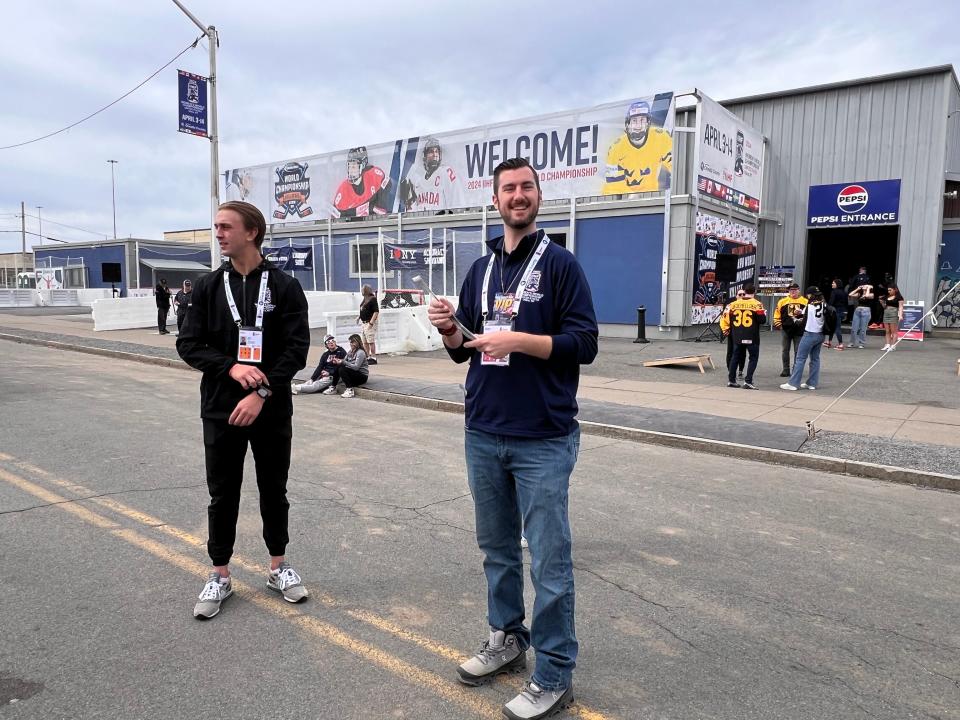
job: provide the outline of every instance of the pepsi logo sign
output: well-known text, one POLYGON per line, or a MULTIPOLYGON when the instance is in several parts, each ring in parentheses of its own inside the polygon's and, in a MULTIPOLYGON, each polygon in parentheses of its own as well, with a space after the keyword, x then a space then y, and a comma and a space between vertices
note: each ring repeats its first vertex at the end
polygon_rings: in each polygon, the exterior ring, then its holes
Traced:
POLYGON ((852 213, 857 212, 865 208, 868 203, 869 197, 867 190, 862 185, 849 185, 841 189, 837 197, 837 204, 840 210, 845 213, 852 213))

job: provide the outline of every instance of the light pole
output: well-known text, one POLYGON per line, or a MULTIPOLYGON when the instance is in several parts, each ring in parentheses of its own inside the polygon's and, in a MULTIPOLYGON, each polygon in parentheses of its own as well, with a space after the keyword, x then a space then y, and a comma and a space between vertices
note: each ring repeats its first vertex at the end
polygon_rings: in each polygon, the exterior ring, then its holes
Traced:
POLYGON ((111 166, 111 183, 112 195, 113 217, 113 237, 115 241, 117 239, 116 224, 116 213, 115 190, 115 184, 114 167, 118 161, 114 160, 109 160, 107 161, 111 166))
POLYGON ((38 211, 38 224, 39 226, 38 231, 38 235, 40 239, 41 244, 43 244, 42 227, 41 210, 43 206, 35 206, 38 211))
POLYGON ((216 88, 217 84, 216 61, 217 33, 214 25, 206 26, 184 6, 180 0, 172 0, 181 10, 207 37, 209 49, 209 71, 208 76, 210 112, 209 135, 211 153, 210 160, 211 219, 210 253, 211 257, 211 268, 216 268, 220 262, 219 246, 215 237, 214 226, 216 213, 220 203, 219 184, 218 129, 217 101, 216 88))

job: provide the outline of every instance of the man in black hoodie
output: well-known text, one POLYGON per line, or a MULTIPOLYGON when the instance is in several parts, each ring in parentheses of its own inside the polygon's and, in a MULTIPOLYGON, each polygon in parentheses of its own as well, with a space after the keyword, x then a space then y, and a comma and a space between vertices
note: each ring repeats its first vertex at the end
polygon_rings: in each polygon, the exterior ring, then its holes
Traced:
POLYGON ((248 444, 252 449, 256 466, 264 538, 272 560, 267 585, 290 602, 298 602, 308 596, 299 576, 284 558, 289 537, 286 486, 290 460, 292 425, 291 379, 305 365, 310 341, 306 298, 297 280, 279 271, 262 257, 260 250, 267 224, 256 206, 243 202, 228 202, 219 206, 214 228, 225 262, 220 268, 200 278, 193 293, 193 304, 177 340, 177 351, 188 364, 204 373, 201 382, 201 415, 203 424, 207 480, 211 500, 208 510, 209 537, 207 547, 214 567, 194 609, 194 616, 207 619, 217 614, 223 601, 233 593, 228 565, 235 539, 244 461, 248 444))

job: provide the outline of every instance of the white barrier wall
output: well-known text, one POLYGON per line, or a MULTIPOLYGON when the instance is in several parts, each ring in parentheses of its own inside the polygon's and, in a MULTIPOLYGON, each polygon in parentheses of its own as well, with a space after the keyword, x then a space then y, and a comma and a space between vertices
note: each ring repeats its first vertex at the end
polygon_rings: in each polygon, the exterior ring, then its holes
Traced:
POLYGON ((357 292, 336 292, 310 291, 305 293, 308 302, 309 312, 308 324, 311 329, 327 326, 327 314, 332 312, 353 313, 355 320, 358 313, 361 300, 361 294, 357 292))
POLYGON ((0 307, 28 307, 40 304, 40 299, 36 290, 30 289, 5 289, 0 289, 0 307))
MULTIPOLYGON (((128 297, 126 298, 109 298, 95 300, 92 305, 92 312, 95 331, 156 327, 157 321, 157 309, 155 299, 151 297, 128 297)), ((175 316, 172 310, 168 313, 168 323, 175 325, 175 316)))
POLYGON ((111 298, 112 292, 111 288, 92 288, 90 289, 80 289, 76 290, 79 303, 81 305, 90 307, 96 300, 101 299, 111 298))
MULTIPOLYGON (((422 306, 394 309, 380 309, 376 342, 377 353, 424 351, 436 350, 442 348, 442 340, 440 335, 427 319, 427 306, 422 306)), ((326 317, 328 331, 336 337, 339 344, 346 347, 349 334, 360 334, 360 327, 356 324, 357 316, 355 311, 348 312, 329 312, 326 317)))

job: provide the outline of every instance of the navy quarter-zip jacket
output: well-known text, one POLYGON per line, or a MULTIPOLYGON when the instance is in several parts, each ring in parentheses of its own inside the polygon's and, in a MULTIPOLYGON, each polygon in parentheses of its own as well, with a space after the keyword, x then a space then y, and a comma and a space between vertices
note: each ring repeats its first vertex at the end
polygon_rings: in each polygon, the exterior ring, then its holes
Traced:
MULTIPOLYGON (((465 423, 467 428, 497 434, 536 438, 557 437, 568 434, 576 428, 578 407, 576 400, 581 365, 592 363, 598 351, 598 329, 590 288, 580 265, 569 251, 551 242, 541 258, 526 289, 515 322, 514 331, 553 336, 553 348, 550 357, 545 360, 520 353, 511 353, 509 367, 483 366, 480 353, 464 346, 447 351, 456 362, 470 361, 466 382, 465 423)), ((482 332, 483 318, 480 306, 483 279, 490 259, 489 255, 477 259, 468 272, 461 290, 457 318, 477 334, 482 332)), ((538 231, 522 239, 513 252, 504 256, 503 281, 511 291, 515 290, 533 248, 542 240, 544 230, 538 231)), ((486 242, 495 257, 488 293, 488 318, 492 318, 494 299, 501 290, 500 268, 503 237, 486 242)))

